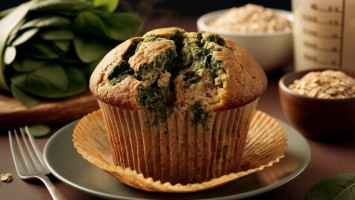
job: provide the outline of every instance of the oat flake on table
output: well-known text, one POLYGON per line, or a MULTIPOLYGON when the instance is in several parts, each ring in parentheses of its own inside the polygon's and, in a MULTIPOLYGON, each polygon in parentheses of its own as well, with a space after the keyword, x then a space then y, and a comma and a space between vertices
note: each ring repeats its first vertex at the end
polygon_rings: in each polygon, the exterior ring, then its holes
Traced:
POLYGON ((12 174, 10 173, 4 173, 0 174, 0 181, 3 182, 11 182, 12 180, 12 174))

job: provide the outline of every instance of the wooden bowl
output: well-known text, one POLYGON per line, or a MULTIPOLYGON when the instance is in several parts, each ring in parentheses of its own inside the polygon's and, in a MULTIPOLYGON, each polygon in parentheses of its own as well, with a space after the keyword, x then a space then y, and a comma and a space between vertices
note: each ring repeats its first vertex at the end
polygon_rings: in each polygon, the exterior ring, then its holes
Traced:
MULTIPOLYGON (((321 71, 326 70, 326 68, 291 72, 283 76, 279 81, 279 90, 281 105, 284 113, 289 122, 298 130, 308 138, 329 140, 339 139, 343 139, 355 136, 355 98, 337 99, 323 99, 304 96, 290 90, 288 87, 295 79, 299 79, 307 73, 311 71, 321 71)), ((342 71, 351 77, 355 77, 355 70, 333 69, 334 70, 342 71)))

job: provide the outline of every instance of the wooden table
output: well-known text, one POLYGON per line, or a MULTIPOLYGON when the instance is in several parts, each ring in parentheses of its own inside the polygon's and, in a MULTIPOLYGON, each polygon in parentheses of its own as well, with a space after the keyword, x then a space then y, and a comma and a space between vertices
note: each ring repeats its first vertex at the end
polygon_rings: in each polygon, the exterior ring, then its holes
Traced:
MULTIPOLYGON (((295 199, 304 199, 310 188, 324 178, 341 173, 355 172, 355 140, 335 144, 323 143, 307 139, 311 149, 312 157, 309 165, 302 174, 284 185, 276 189, 249 199, 286 199, 290 200, 295 199)), ((0 173, 9 172, 13 174, 13 181, 9 183, 0 183, 0 199, 6 199, 16 200, 29 199, 34 200, 47 199, 51 198, 46 188, 42 183, 35 181, 31 183, 23 181, 17 176, 11 155, 6 131, 0 131, 0 173)), ((258 109, 274 117, 287 122, 280 105, 279 97, 277 87, 279 78, 283 75, 284 71, 280 71, 267 74, 269 82, 268 89, 261 98, 258 107, 258 109)), ((189 31, 196 31, 196 17, 173 17, 167 18, 148 19, 147 24, 143 31, 158 27, 177 26, 181 27, 189 31)), ((98 199, 98 198, 78 190, 64 183, 59 181, 54 178, 54 183, 63 194, 69 199, 98 199)), ((49 137, 49 136, 37 140, 42 149, 49 137)), ((54 127, 55 130, 60 127, 54 127)))

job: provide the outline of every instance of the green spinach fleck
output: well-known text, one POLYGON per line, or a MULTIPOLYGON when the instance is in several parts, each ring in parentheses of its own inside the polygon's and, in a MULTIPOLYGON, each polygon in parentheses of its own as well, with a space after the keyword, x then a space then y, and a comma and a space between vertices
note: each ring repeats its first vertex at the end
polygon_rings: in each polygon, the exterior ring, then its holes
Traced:
POLYGON ((209 54, 206 58, 205 67, 206 71, 212 79, 217 77, 220 70, 223 70, 223 61, 219 61, 215 59, 210 55, 209 54))
POLYGON ((209 34, 209 35, 201 39, 201 43, 205 44, 204 45, 204 46, 208 46, 206 45, 210 42, 213 42, 223 47, 228 47, 225 41, 225 40, 218 36, 217 35, 209 34))
POLYGON ((198 126, 196 125, 200 124, 205 128, 206 125, 208 121, 211 116, 210 112, 204 110, 200 102, 196 102, 191 108, 191 111, 193 115, 191 122, 194 126, 198 126))
POLYGON ((167 105, 167 101, 166 88, 161 88, 154 85, 151 86, 147 87, 140 86, 138 94, 138 103, 144 107, 149 111, 153 113, 154 117, 154 118, 150 120, 153 120, 153 124, 158 124, 158 122, 166 121, 167 119, 167 109, 165 109, 170 107, 167 105))
POLYGON ((137 47, 140 42, 140 40, 136 39, 138 40, 136 40, 131 43, 123 57, 123 61, 124 60, 128 61, 130 57, 132 57, 136 51, 137 47))
MULTIPOLYGON (((144 43, 148 42, 173 41, 174 48, 169 48, 163 53, 155 58, 152 62, 143 64, 133 75, 136 79, 142 81, 138 94, 138 104, 154 113, 154 123, 162 122, 167 119, 167 108, 171 103, 168 99, 168 94, 174 93, 173 81, 178 74, 183 74, 183 86, 185 90, 193 84, 198 83, 202 78, 196 73, 199 69, 205 71, 208 76, 212 78, 215 78, 223 71, 224 65, 223 61, 216 60, 213 54, 216 51, 221 51, 223 47, 227 47, 226 43, 223 39, 216 35, 209 35, 205 36, 201 33, 192 34, 188 36, 180 32, 177 32, 169 38, 165 38, 157 36, 148 36, 137 45, 137 49, 141 48, 144 43), (157 81, 161 74, 166 71, 171 74, 170 81, 170 87, 157 87, 157 81), (207 45, 212 41, 220 46, 207 45)), ((191 122, 195 126, 199 124, 206 128, 206 124, 211 117, 211 113, 204 108, 201 102, 195 102, 190 108, 193 115, 191 122)))
POLYGON ((194 84, 200 81, 201 77, 197 75, 195 71, 187 71, 189 72, 185 72, 184 75, 183 82, 184 80, 184 88, 186 88, 190 87, 191 84, 194 84))
POLYGON ((131 69, 129 64, 126 60, 122 60, 119 64, 114 67, 113 68, 108 74, 108 79, 109 79, 111 84, 114 85, 120 82, 126 78, 127 77, 133 75, 134 72, 132 68, 131 69))

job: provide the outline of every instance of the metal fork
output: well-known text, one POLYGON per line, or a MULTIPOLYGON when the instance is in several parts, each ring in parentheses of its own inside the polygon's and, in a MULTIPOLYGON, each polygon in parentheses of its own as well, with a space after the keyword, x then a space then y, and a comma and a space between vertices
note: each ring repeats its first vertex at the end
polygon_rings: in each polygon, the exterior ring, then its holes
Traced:
POLYGON ((13 135, 10 130, 8 132, 10 145, 12 154, 17 172, 20 178, 25 180, 28 179, 32 179, 36 178, 41 180, 45 184, 51 195, 54 200, 65 200, 66 198, 59 192, 51 181, 47 176, 50 172, 44 161, 42 153, 36 143, 33 137, 30 133, 27 126, 24 128, 19 128, 22 140, 20 138, 17 130, 13 130, 13 135), (19 149, 20 155, 18 152, 19 149))

